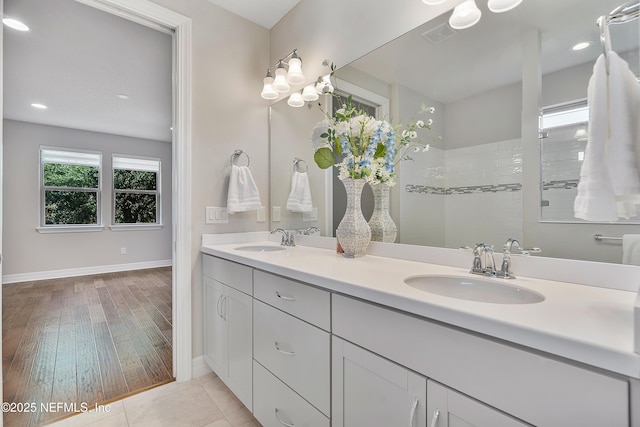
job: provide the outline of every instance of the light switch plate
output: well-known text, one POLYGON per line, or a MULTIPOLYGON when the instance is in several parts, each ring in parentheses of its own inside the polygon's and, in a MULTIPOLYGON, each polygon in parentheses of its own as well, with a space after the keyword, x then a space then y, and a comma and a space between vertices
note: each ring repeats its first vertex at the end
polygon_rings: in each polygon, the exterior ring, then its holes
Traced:
POLYGON ((280 222, 281 220, 281 208, 278 206, 273 206, 272 209, 272 221, 275 222, 280 222))
POLYGON ((211 224, 228 223, 228 210, 224 207, 206 207, 205 222, 207 224, 211 224))
POLYGON ((262 223, 266 221, 266 208, 263 206, 262 206, 257 209, 257 221, 258 223, 262 223))

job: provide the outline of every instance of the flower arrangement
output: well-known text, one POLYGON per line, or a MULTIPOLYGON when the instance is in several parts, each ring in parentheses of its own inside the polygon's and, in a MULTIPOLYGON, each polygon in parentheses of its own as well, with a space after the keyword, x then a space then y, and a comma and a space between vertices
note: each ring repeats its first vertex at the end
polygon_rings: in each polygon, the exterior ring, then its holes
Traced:
MULTIPOLYGON (((394 127, 385 120, 378 120, 355 107, 350 95, 333 116, 328 116, 314 126, 311 141, 315 149, 314 159, 319 168, 326 169, 335 165, 339 170, 339 178, 365 179, 371 184, 385 184, 391 186, 395 184, 395 167, 401 160, 410 160, 409 151, 427 151, 430 145, 417 142, 417 129, 431 129, 432 119, 415 121, 405 127, 399 126, 394 127)), ((421 113, 434 113, 435 109, 422 105, 421 113)))

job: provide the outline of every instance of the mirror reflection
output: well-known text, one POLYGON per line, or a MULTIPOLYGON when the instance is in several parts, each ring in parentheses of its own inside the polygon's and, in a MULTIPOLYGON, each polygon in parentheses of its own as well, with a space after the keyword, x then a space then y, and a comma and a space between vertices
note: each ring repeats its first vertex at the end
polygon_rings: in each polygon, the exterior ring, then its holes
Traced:
MULTIPOLYGON (((551 200, 571 199, 544 186, 561 175, 569 183, 579 171, 579 148, 557 155, 559 145, 552 145, 553 137, 539 142, 537 132, 538 110, 584 101, 594 62, 602 52, 596 19, 619 6, 620 0, 567 0, 562 2, 524 1, 518 8, 503 14, 492 14, 481 1, 482 18, 479 23, 467 30, 453 30, 447 24, 449 13, 428 22, 337 71, 336 88, 378 108, 378 116, 394 123, 406 123, 415 119, 422 104, 435 107, 434 122, 427 138, 440 136, 427 153, 415 153, 413 161, 402 163, 398 171, 398 182, 391 190, 391 215, 399 228, 397 242, 453 248, 485 241, 500 250, 506 238, 515 237, 527 247, 541 247, 545 256, 621 263, 622 251, 619 241, 606 242, 594 240, 594 234, 617 236, 640 231, 636 224, 579 224, 565 212, 553 218, 551 200), (557 159, 575 155, 569 163, 562 161, 550 167, 553 149, 557 159), (583 50, 571 50, 579 42, 590 42, 583 50)), ((331 177, 313 164, 313 148, 309 141, 312 128, 324 116, 318 107, 293 109, 281 101, 271 107, 271 204, 280 208, 280 218, 273 214, 271 227, 302 228, 317 226, 323 235, 331 235, 336 224, 332 217, 334 188, 331 177), (295 157, 306 159, 314 209, 312 213, 295 213, 285 209, 292 176, 291 164, 295 157)), ((638 20, 611 27, 612 45, 638 75, 638 20)), ((575 129, 555 129, 574 140, 580 125, 575 129)))

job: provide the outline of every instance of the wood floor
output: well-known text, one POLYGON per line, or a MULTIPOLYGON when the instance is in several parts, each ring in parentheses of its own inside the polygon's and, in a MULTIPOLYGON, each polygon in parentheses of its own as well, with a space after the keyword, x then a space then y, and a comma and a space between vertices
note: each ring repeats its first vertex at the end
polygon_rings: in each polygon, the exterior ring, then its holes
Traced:
POLYGON ((2 362, 4 385, 4 401, 23 411, 4 412, 4 426, 38 426, 80 410, 85 406, 91 407, 172 380, 172 314, 171 267, 2 285, 2 362), (48 410, 42 411, 42 402, 48 410))

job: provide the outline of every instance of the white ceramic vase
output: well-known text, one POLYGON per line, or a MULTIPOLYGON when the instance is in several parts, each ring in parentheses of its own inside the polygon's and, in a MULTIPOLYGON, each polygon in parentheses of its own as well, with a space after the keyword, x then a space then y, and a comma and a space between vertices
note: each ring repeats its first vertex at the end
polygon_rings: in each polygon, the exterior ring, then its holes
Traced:
POLYGON ((366 249, 371 239, 371 230, 367 222, 362 213, 361 206, 361 196, 363 188, 366 182, 365 179, 355 179, 347 178, 342 181, 347 193, 347 204, 345 214, 337 228, 336 233, 337 239, 343 250, 343 256, 351 258, 366 256, 366 249))
POLYGON ((375 241, 391 243, 395 242, 397 235, 397 227, 389 213, 389 193, 390 187, 384 184, 371 185, 374 197, 374 209, 371 217, 368 223, 371 230, 371 240, 375 241))

